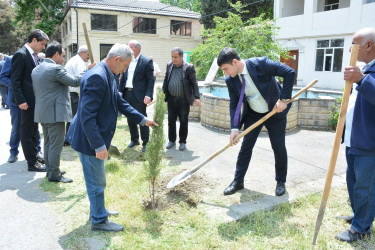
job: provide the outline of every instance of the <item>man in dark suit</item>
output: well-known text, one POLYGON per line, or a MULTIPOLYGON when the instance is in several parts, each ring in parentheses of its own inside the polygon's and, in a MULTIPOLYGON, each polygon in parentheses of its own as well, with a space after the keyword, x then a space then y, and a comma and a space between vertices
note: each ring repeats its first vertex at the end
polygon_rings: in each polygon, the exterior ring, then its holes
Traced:
MULTIPOLYGON (((17 161, 19 152, 20 136, 21 115, 21 111, 20 109, 13 99, 13 93, 11 83, 11 64, 12 56, 7 56, 5 62, 5 63, 0 75, 0 82, 5 85, 8 89, 7 101, 10 107, 11 125, 12 126, 11 131, 9 146, 10 146, 10 155, 8 159, 8 163, 13 163, 17 161)), ((40 138, 39 130, 38 129, 37 138, 37 143, 38 153, 42 154, 41 153, 40 138)))
POLYGON ((158 126, 153 120, 147 118, 137 111, 124 100, 118 92, 114 76, 126 70, 133 57, 133 53, 129 46, 122 44, 115 44, 108 53, 106 59, 97 65, 85 74, 81 81, 80 91, 81 95, 77 113, 71 123, 67 136, 67 140, 78 153, 83 167, 83 171, 88 195, 90 203, 90 209, 91 213, 90 217, 92 224, 91 229, 105 231, 122 231, 124 227, 108 220, 108 212, 105 207, 104 200, 104 191, 106 184, 104 161, 108 156, 108 150, 115 131, 118 111, 125 115, 134 122, 143 126, 158 126))
POLYGON ((175 146, 176 137, 176 121, 178 116, 180 122, 179 137, 179 144, 180 142, 179 150, 182 151, 186 149, 186 141, 188 133, 188 118, 190 110, 190 105, 200 106, 200 97, 194 65, 183 61, 183 49, 176 47, 171 51, 172 62, 168 63, 167 66, 166 73, 163 84, 163 90, 165 94, 168 105, 168 135, 169 141, 166 148, 169 149, 175 146))
POLYGON ((73 181, 63 176, 64 172, 60 170, 60 157, 63 145, 65 130, 65 122, 69 122, 72 118, 72 114, 69 90, 69 86, 74 87, 79 86, 83 74, 76 76, 69 74, 62 65, 65 60, 65 52, 60 43, 54 41, 47 46, 46 53, 46 57, 43 63, 36 67, 32 72, 33 88, 35 96, 35 112, 34 121, 42 124, 44 136, 44 143, 45 165, 47 169, 47 177, 50 182, 59 182, 68 183, 73 181))
POLYGON ((21 110, 21 125, 20 132, 22 148, 28 165, 28 171, 46 172, 44 164, 39 163, 37 155, 38 153, 37 142, 38 124, 34 122, 34 117, 35 97, 33 91, 31 75, 32 70, 40 63, 39 59, 37 55, 40 51, 44 49, 49 38, 42 30, 34 30, 29 35, 27 39, 27 43, 13 55, 11 71, 11 81, 14 100, 21 110))
MULTIPOLYGON (((287 173, 287 152, 285 144, 286 115, 290 108, 286 103, 291 96, 295 75, 295 71, 291 68, 278 62, 269 59, 265 57, 242 60, 234 49, 230 48, 224 48, 218 55, 217 63, 227 76, 225 80, 228 87, 230 99, 231 134, 230 139, 232 144, 238 143, 233 139, 239 134, 239 130, 243 124, 245 130, 272 110, 276 110, 279 113, 273 116, 263 123, 267 129, 275 158, 276 181, 277 181, 275 195, 280 196, 285 193, 285 185, 287 173), (275 78, 275 76, 284 77, 283 88, 275 78), (244 107, 240 116, 242 103, 244 107)), ((234 181, 225 189, 224 195, 230 195, 244 188, 244 178, 249 165, 255 143, 263 125, 260 125, 245 136, 238 156, 234 181)))
MULTIPOLYGON (((151 101, 153 97, 154 81, 153 71, 154 71, 152 60, 141 54, 141 46, 138 41, 133 40, 128 43, 128 46, 134 51, 134 58, 131 62, 128 68, 121 78, 119 90, 123 93, 123 98, 134 108, 145 116, 147 116, 146 111, 147 106, 151 101)), ((131 137, 131 141, 127 148, 131 148, 139 144, 139 134, 137 124, 130 119, 127 119, 131 137)), ((149 128, 141 125, 140 130, 141 138, 143 143, 142 152, 145 152, 147 143, 149 139, 149 128)))

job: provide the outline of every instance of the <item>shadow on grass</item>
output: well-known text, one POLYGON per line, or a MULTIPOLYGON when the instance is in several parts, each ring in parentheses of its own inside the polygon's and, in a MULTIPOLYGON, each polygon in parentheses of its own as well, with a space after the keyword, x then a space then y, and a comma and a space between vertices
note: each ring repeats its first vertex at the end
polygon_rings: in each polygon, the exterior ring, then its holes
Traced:
POLYGON ((110 245, 112 238, 116 233, 103 232, 95 231, 97 232, 91 231, 91 223, 88 219, 85 224, 75 229, 67 234, 60 237, 59 242, 60 246, 64 249, 106 249, 110 245))
POLYGON ((47 178, 43 178, 42 183, 41 181, 40 187, 41 187, 43 191, 53 193, 51 194, 58 195, 64 192, 67 189, 63 186, 66 185, 68 185, 67 184, 59 182, 49 182, 47 178))
POLYGON ((155 239, 160 237, 161 235, 161 228, 164 222, 160 215, 155 211, 151 210, 149 211, 145 211, 142 216, 143 220, 147 225, 145 229, 145 231, 149 234, 155 239))
MULTIPOLYGON (((237 221, 232 222, 228 223, 222 223, 218 226, 218 230, 219 234, 225 240, 231 241, 235 241, 243 236, 247 236, 250 234, 256 236, 272 238, 279 237, 282 233, 281 229, 280 224, 285 223, 286 219, 292 216, 291 208, 291 204, 282 204, 272 211, 261 211, 253 213, 250 215, 237 221)), ((301 229, 295 228, 295 225, 290 224, 287 228, 292 227, 291 229, 299 231, 301 229)))
POLYGON ((79 157, 77 152, 70 146, 65 146, 67 147, 64 147, 61 153, 61 161, 76 161, 79 157))
POLYGON ((121 159, 125 161, 125 163, 130 163, 138 161, 144 161, 144 153, 141 152, 139 148, 137 151, 137 147, 133 148, 126 148, 121 154, 121 159))

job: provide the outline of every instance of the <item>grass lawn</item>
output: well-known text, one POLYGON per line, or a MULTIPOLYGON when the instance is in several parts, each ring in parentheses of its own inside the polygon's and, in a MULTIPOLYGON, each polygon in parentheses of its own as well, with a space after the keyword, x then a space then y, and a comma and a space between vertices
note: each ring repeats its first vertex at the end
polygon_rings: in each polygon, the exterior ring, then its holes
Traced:
MULTIPOLYGON (((176 192, 173 195, 160 184, 159 188, 160 207, 155 211, 144 209, 145 205, 149 200, 148 183, 144 180, 143 163, 143 155, 140 151, 141 147, 127 150, 126 145, 130 142, 130 138, 125 117, 118 120, 117 130, 112 144, 117 146, 122 154, 121 158, 116 158, 106 161, 106 168, 107 186, 105 196, 107 209, 119 211, 120 215, 110 219, 125 226, 125 231, 116 233, 94 232, 90 231, 89 206, 81 165, 76 152, 69 147, 63 149, 61 168, 67 171, 66 177, 74 179, 72 184, 50 183, 44 179, 41 185, 42 189, 50 193, 50 205, 59 215, 61 225, 64 229, 64 235, 60 237, 60 243, 64 248, 73 249, 97 248, 126 249, 205 249, 213 248, 232 249, 375 249, 375 238, 368 241, 362 241, 352 244, 343 243, 334 239, 335 234, 348 229, 349 225, 335 219, 336 215, 349 215, 351 211, 347 202, 348 198, 346 188, 332 189, 316 246, 312 247, 312 240, 316 218, 321 200, 321 194, 313 194, 300 199, 295 203, 281 205, 272 211, 258 212, 236 222, 225 222, 213 219, 207 216, 199 204, 200 197, 176 192)), ((161 179, 172 176, 179 171, 178 166, 165 166, 161 173, 161 179)))

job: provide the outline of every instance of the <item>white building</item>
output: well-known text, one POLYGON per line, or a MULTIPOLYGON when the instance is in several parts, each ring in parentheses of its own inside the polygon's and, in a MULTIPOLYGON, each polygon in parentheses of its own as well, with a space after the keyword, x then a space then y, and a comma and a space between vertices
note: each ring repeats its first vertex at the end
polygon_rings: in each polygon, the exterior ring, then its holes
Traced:
POLYGON ((344 87, 343 72, 344 67, 349 64, 350 55, 349 51, 352 41, 352 37, 355 32, 361 28, 375 26, 375 0, 275 0, 274 6, 276 25, 280 27, 279 33, 276 39, 285 47, 289 49, 290 53, 293 57, 290 63, 297 71, 297 76, 296 85, 301 86, 305 86, 314 79, 320 80, 314 87, 339 90, 344 87))

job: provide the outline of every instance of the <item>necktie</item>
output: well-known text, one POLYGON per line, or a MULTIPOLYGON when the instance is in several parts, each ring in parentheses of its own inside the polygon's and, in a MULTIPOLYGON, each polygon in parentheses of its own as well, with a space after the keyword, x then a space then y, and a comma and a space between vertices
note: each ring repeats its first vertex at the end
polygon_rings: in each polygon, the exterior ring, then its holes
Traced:
POLYGON ((34 52, 33 56, 34 54, 35 65, 38 66, 39 64, 38 57, 37 53, 34 52))
POLYGON ((244 76, 245 75, 241 74, 242 81, 242 85, 240 97, 236 110, 234 120, 234 126, 237 126, 238 123, 241 110, 245 88, 245 81, 244 76))

